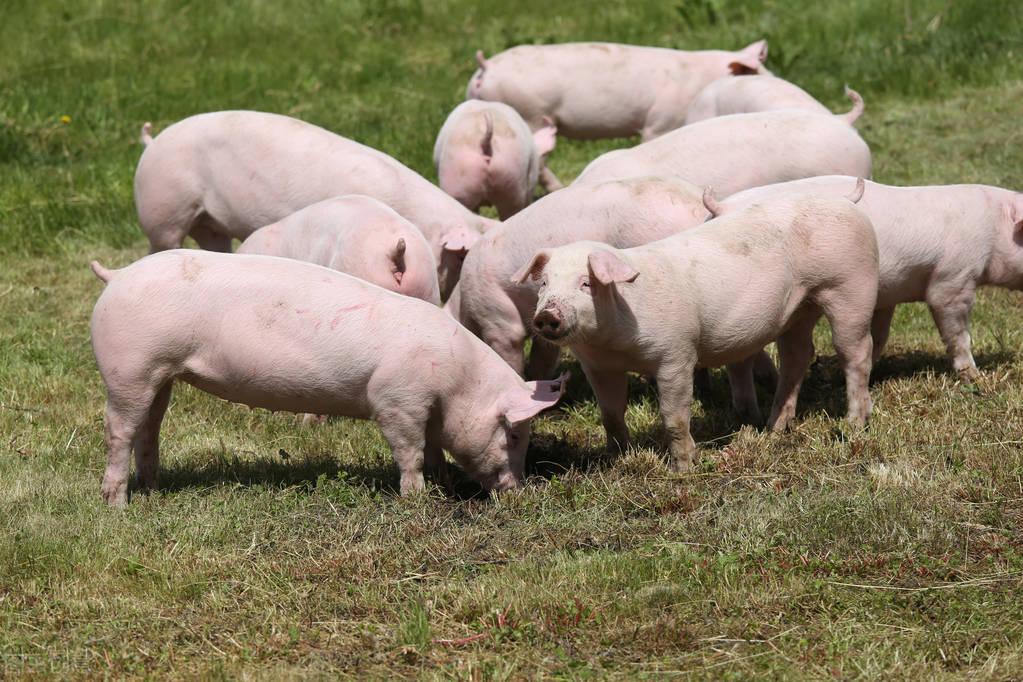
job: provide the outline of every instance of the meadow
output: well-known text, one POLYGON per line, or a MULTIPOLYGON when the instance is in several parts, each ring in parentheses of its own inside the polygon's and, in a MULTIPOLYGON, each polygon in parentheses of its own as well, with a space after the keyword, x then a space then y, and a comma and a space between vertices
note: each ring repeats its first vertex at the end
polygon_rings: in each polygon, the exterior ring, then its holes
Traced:
MULTIPOLYGON (((407 676, 468 679, 693 677, 699 679, 1018 679, 1023 673, 1023 330, 1020 294, 986 289, 973 313, 973 340, 982 379, 966 386, 948 371, 942 346, 924 305, 903 306, 872 379, 873 419, 865 433, 846 429, 841 373, 824 326, 793 430, 776 436, 740 424, 730 407, 725 373, 718 371, 693 416, 701 460, 696 474, 669 473, 655 387, 636 377, 627 417, 637 446, 623 455, 605 455, 597 407, 576 362, 563 357, 573 376, 564 405, 535 421, 525 490, 488 498, 465 475, 410 499, 397 496, 398 474, 375 425, 346 419, 302 429, 294 416, 245 409, 179 384, 164 424, 161 490, 114 512, 101 502, 104 393, 89 344, 88 319, 101 286, 87 267, 91 258, 117 268, 148 253, 133 211, 132 180, 144 120, 159 130, 192 113, 237 107, 294 115, 385 151, 433 180, 432 142, 445 116, 462 98, 477 47, 489 54, 520 43, 605 40, 685 48, 738 48, 764 36, 770 41, 769 67, 841 112, 845 82, 863 94, 868 109, 857 126, 874 151, 875 180, 895 184, 975 182, 1023 189, 1023 4, 1006 0, 641 0, 605 3, 378 0, 195 2, 191 0, 4 0, 0 13, 0 676, 270 678, 407 676)), ((637 141, 560 142, 549 164, 567 182, 599 153, 637 141)))

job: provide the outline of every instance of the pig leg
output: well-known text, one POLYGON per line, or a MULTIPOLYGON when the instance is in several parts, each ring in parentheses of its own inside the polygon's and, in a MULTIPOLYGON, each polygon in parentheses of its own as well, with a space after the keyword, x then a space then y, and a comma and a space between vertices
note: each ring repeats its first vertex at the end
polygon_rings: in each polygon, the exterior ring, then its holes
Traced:
POLYGON ((554 374, 560 357, 560 348, 534 335, 527 367, 527 375, 530 380, 545 380, 554 378, 554 374))
POLYGON ((446 487, 451 487, 451 478, 449 466, 440 443, 440 436, 439 421, 432 420, 428 426, 424 456, 424 467, 437 482, 446 487))
POLYGON ((137 483, 139 488, 143 490, 155 490, 158 483, 159 455, 159 434, 162 422, 168 406, 173 384, 169 382, 158 391, 146 417, 135 436, 133 446, 136 468, 137 483))
POLYGON ((980 373, 977 369, 971 351, 971 338, 969 332, 970 315, 974 301, 974 288, 970 286, 933 286, 927 293, 926 299, 931 313, 947 350, 947 355, 960 378, 968 382, 973 382, 980 378, 980 373))
POLYGON ((895 310, 894 307, 875 309, 871 324, 871 333, 873 340, 873 344, 872 359, 875 364, 882 354, 888 340, 891 324, 895 310))
MULTIPOLYGON (((690 432, 691 408, 693 397, 693 372, 695 363, 676 362, 663 364, 657 374, 657 382, 660 395, 660 409, 666 430, 671 440, 671 460, 670 467, 678 473, 690 472, 695 468, 697 449, 690 432)), ((695 351, 691 356, 695 358, 695 351)))
POLYGON ((539 175, 539 183, 544 190, 549 193, 562 189, 564 185, 542 160, 539 175))
POLYGON ((869 391, 869 379, 872 363, 872 349, 873 343, 870 331, 870 320, 865 317, 861 320, 849 319, 837 314, 833 319, 829 315, 832 331, 832 341, 844 369, 846 381, 847 403, 847 420, 857 427, 865 426, 872 409, 872 403, 869 391))
POLYGON ((783 334, 776 341, 779 358, 779 378, 771 413, 766 427, 776 432, 782 432, 794 416, 799 392, 801 385, 814 354, 814 348, 812 335, 818 314, 807 314, 798 320, 783 334))
POLYGON ((754 383, 754 376, 753 371, 757 356, 754 355, 738 363, 733 363, 726 366, 732 395, 732 403, 736 412, 745 423, 758 423, 761 419, 754 383))
POLYGON ((219 231, 214 227, 215 223, 207 218, 201 218, 193 227, 190 234, 202 249, 215 252, 232 253, 232 244, 231 237, 224 232, 219 231))
POLYGON ((603 371, 597 370, 585 364, 581 364, 584 372, 596 396, 607 438, 607 450, 611 453, 624 452, 629 442, 629 436, 625 418, 627 403, 627 373, 618 371, 603 371))
POLYGON ((108 396, 105 431, 108 460, 101 487, 101 493, 108 506, 121 507, 126 505, 128 497, 128 485, 132 444, 148 417, 155 397, 155 392, 142 396, 136 395, 121 395, 119 391, 108 388, 108 396))
POLYGON ((766 351, 762 350, 753 357, 753 374, 756 381, 764 387, 773 391, 776 388, 778 379, 778 372, 769 354, 766 351))
POLYGON ((391 448, 394 459, 400 474, 400 491, 402 496, 425 490, 425 483, 423 472, 425 461, 426 440, 425 435, 426 420, 418 418, 408 413, 391 409, 382 411, 375 417, 384 436, 391 448))

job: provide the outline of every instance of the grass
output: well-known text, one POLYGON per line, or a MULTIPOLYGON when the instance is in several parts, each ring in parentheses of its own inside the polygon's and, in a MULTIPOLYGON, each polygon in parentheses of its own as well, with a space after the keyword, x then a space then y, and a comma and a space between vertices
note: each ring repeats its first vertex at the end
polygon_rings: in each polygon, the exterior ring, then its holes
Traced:
MULTIPOLYGON (((92 257, 117 267, 147 252, 132 211, 131 182, 142 121, 164 125, 198 111, 244 106, 296 115, 383 149, 429 176, 432 138, 464 87, 477 46, 491 53, 520 42, 602 39, 685 47, 739 46, 765 35, 771 40, 771 66, 839 111, 844 81, 861 90, 868 104, 861 130, 874 150, 877 180, 894 183, 979 182, 1023 188, 1018 113, 1023 91, 1018 3, 860 0, 838 3, 721 0, 557 5, 530 0, 507 7, 460 2, 200 3, 166 0, 151 3, 7 0, 0 30, 0 510, 0 675, 187 677, 421 676, 478 679, 666 676, 685 672, 695 678, 1014 678, 1023 667, 1023 453, 1023 324, 1018 293, 984 291, 974 314, 975 353, 984 376, 976 388, 961 385, 947 372, 939 339, 922 305, 899 310, 888 352, 873 373, 874 420, 864 435, 844 431, 840 373, 824 329, 793 432, 775 437, 737 424, 720 372, 698 407, 695 431, 703 459, 698 474, 681 477, 666 472, 654 388, 637 378, 628 417, 640 447, 621 457, 605 457, 596 405, 575 364, 567 402, 535 424, 526 490, 492 499, 478 495, 469 480, 412 500, 397 497, 397 473, 375 426, 348 420, 300 429, 294 418, 226 404, 183 385, 177 389, 165 424, 162 490, 114 513, 101 504, 103 390, 89 347, 87 320, 100 287, 85 265, 92 257)), ((567 181, 598 153, 630 142, 560 143, 551 165, 567 181)))

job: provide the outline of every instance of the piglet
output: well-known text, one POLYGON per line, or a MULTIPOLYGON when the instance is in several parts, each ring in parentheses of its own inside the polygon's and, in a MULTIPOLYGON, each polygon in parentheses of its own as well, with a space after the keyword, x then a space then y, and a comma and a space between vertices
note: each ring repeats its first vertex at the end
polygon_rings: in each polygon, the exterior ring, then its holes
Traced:
POLYGON ((474 214, 423 177, 386 154, 295 118, 252 111, 222 111, 193 116, 174 124, 153 139, 143 130, 143 142, 149 141, 139 161, 134 180, 134 191, 139 220, 153 252, 180 247, 185 237, 191 235, 203 249, 230 252, 232 238, 244 239, 258 228, 277 221, 313 203, 340 195, 355 194, 370 196, 390 206, 419 228, 433 249, 442 296, 446 296, 456 282, 465 253, 484 230, 498 222, 474 214))
POLYGON ((156 487, 159 455, 159 432, 175 378, 227 400, 265 409, 345 416, 376 421, 389 445, 401 475, 401 494, 424 489, 423 467, 443 468, 445 449, 484 487, 500 490, 516 487, 522 478, 531 417, 559 401, 565 381, 524 382, 496 354, 433 304, 390 292, 334 270, 285 258, 175 250, 148 256, 122 269, 111 271, 94 262, 91 268, 107 285, 94 308, 91 323, 92 348, 107 391, 106 434, 108 460, 101 493, 110 506, 126 504, 130 458, 133 451, 141 488, 156 487))
MULTIPOLYGON (((877 306, 873 321, 873 351, 876 362, 886 344, 896 305, 916 301, 926 301, 944 344, 953 369, 966 382, 980 378, 971 350, 970 315, 979 286, 996 286, 1014 290, 1023 290, 1023 194, 1006 189, 976 184, 900 187, 868 182, 859 208, 871 219, 876 231, 880 257, 880 276, 877 306)), ((808 195, 835 196, 844 192, 853 179, 834 175, 771 185, 739 193, 721 201, 719 211, 732 212, 762 201, 808 195)))
MULTIPOLYGON (((825 106, 800 87, 783 79, 768 75, 760 75, 740 78, 721 78, 707 85, 694 100, 687 112, 685 123, 687 125, 713 117, 743 113, 752 113, 782 109, 801 109, 823 114, 832 113, 825 106)), ((853 103, 853 108, 848 112, 836 115, 849 125, 853 125, 864 112, 863 98, 856 92, 846 86, 845 94, 853 103)))
MULTIPOLYGON (((545 158, 554 149, 557 129, 548 119, 543 126, 533 133, 515 110, 502 103, 471 100, 462 103, 452 111, 440 131, 434 149, 434 162, 437 168, 440 187, 469 209, 477 213, 482 205, 494 206, 503 221, 530 203, 545 167, 545 158)), ((554 183, 544 183, 549 192, 561 187, 554 177, 554 183)), ((553 174, 546 170, 545 176, 553 179, 553 174)))
POLYGON ((261 228, 248 237, 237 251, 241 254, 265 255, 291 258, 327 267, 375 284, 389 290, 440 305, 439 289, 434 258, 431 247, 417 228, 386 205, 370 197, 351 195, 325 200, 302 209, 278 222, 261 228))
POLYGON ((574 183, 593 183, 610 179, 646 175, 674 175, 702 187, 712 186, 723 195, 771 183, 829 174, 841 174, 868 178, 871 171, 871 153, 865 142, 847 122, 832 115, 797 109, 772 111, 716 117, 683 127, 654 140, 629 149, 611 151, 592 161, 574 183))
POLYGON ((476 52, 478 67, 467 87, 466 98, 503 102, 514 108, 534 130, 543 128, 545 118, 554 122, 560 134, 572 138, 588 139, 626 137, 638 134, 647 141, 683 125, 691 100, 711 81, 734 74, 766 73, 767 41, 761 40, 738 51, 709 50, 691 51, 608 43, 574 43, 518 46, 486 59, 482 52, 476 52))
POLYGON ((581 242, 539 251, 511 278, 516 283, 538 282, 540 289, 532 325, 546 342, 569 347, 577 357, 597 397, 610 447, 624 447, 628 440, 625 416, 628 370, 657 377, 662 417, 671 439, 672 467, 678 471, 692 471, 697 450, 689 431, 694 367, 748 363, 769 342, 777 340, 780 377, 768 426, 781 431, 793 417, 800 384, 813 356, 813 329, 822 312, 830 321, 834 345, 846 371, 849 421, 863 426, 872 408, 867 386, 871 364, 870 321, 877 294, 878 254, 870 221, 847 199, 803 198, 761 204, 727 215, 665 239, 629 249, 618 249, 596 242, 581 242))

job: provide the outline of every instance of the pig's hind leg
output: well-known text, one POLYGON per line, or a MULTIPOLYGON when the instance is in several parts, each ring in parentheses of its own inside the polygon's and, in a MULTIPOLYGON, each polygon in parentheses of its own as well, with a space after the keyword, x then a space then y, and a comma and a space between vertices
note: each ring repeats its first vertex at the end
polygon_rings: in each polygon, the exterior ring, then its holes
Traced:
POLYGON ((816 321, 819 317, 819 311, 808 311, 799 317, 776 341, 779 359, 779 378, 770 416, 767 422, 767 428, 777 432, 784 431, 790 420, 794 417, 800 388, 814 354, 812 334, 816 321))
POLYGON ((145 463, 145 472, 155 474, 155 459, 147 455, 152 452, 151 447, 158 437, 158 420, 151 420, 154 405, 161 418, 166 408, 165 402, 169 397, 169 387, 159 391, 145 379, 126 381, 120 386, 108 386, 108 395, 105 424, 107 452, 107 464, 101 487, 102 496, 109 506, 122 507, 127 503, 132 445, 144 447, 141 458, 145 463))
POLYGON ((158 485, 159 455, 159 434, 162 422, 169 404, 172 388, 172 382, 167 382, 157 393, 149 409, 148 414, 136 433, 133 444, 134 455, 136 466, 137 486, 142 490, 155 490, 158 485))
POLYGON ((866 424, 872 409, 872 403, 869 391, 869 379, 872 366, 873 352, 872 322, 874 317, 874 297, 869 289, 850 287, 845 291, 835 290, 834 295, 824 298, 823 308, 832 330, 832 342, 843 367, 846 381, 847 403, 847 420, 855 426, 861 427, 866 424))

